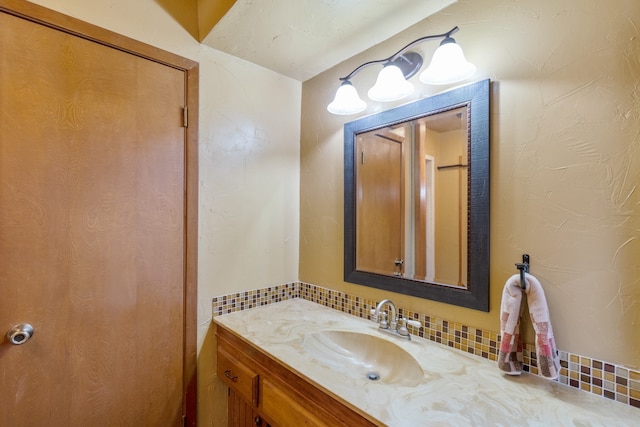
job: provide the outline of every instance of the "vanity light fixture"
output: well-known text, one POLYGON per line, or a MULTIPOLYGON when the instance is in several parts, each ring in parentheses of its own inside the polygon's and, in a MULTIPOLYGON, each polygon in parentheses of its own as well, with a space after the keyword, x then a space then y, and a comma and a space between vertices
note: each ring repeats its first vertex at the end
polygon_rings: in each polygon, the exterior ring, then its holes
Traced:
POLYGON ((423 58, 419 53, 406 50, 420 43, 430 40, 443 39, 434 54, 430 64, 420 75, 420 80, 425 84, 440 85, 454 83, 470 77, 477 68, 466 60, 460 47, 451 36, 459 30, 457 26, 443 34, 425 36, 413 41, 388 58, 366 62, 356 68, 346 76, 338 79, 342 82, 332 102, 328 105, 327 109, 331 114, 344 115, 354 114, 362 111, 366 108, 366 104, 358 95, 357 91, 351 82, 351 78, 364 68, 376 64, 383 64, 383 68, 378 75, 375 85, 368 92, 369 98, 375 101, 388 102, 399 100, 404 98, 412 92, 414 85, 407 80, 419 71, 423 64, 423 58))

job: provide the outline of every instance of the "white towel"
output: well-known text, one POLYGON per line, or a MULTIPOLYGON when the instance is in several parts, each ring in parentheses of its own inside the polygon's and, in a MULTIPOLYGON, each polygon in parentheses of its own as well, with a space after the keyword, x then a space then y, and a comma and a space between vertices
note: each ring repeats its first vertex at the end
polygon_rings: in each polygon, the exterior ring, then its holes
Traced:
MULTIPOLYGON (((499 368, 509 375, 519 375, 522 370, 522 343, 520 337, 520 318, 522 307, 522 290, 520 280, 520 274, 515 274, 508 279, 504 286, 501 307, 501 346, 499 352, 498 362, 499 368)), ((536 335, 535 342, 539 372, 544 377, 551 379, 557 378, 560 370, 559 358, 555 343, 545 295, 540 282, 532 275, 525 273, 526 291, 531 319, 536 335)))

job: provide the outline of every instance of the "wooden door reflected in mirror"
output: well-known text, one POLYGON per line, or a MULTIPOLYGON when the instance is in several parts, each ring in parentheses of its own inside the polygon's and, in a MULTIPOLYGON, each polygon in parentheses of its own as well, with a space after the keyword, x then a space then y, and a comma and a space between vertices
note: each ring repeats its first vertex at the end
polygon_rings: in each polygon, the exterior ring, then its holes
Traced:
POLYGON ((356 241, 356 270, 466 287, 467 273, 468 139, 468 110, 467 105, 396 125, 359 134, 356 143, 356 241))
POLYGON ((356 166, 357 205, 356 210, 356 239, 357 243, 356 258, 356 266, 358 270, 374 272, 379 274, 402 275, 404 220, 403 173, 404 169, 402 153, 404 146, 404 138, 384 136, 375 131, 358 135, 356 148, 358 159, 356 166))

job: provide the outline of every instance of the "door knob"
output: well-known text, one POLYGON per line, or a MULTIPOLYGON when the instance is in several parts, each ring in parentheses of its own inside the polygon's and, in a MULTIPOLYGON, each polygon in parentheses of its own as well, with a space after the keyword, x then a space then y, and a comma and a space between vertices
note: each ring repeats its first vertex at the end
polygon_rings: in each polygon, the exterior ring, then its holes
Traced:
POLYGON ((32 337, 34 333, 34 329, 31 325, 26 323, 22 323, 14 326, 8 331, 6 335, 10 343, 16 345, 20 345, 25 343, 32 337))

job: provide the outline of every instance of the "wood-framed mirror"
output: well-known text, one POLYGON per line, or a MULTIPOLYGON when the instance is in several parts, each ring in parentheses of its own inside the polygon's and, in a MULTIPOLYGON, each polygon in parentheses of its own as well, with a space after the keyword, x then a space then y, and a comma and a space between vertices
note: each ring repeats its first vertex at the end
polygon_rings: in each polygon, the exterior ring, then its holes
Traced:
POLYGON ((489 309, 489 80, 483 80, 344 124, 345 182, 345 202, 344 281, 484 311, 489 309))

